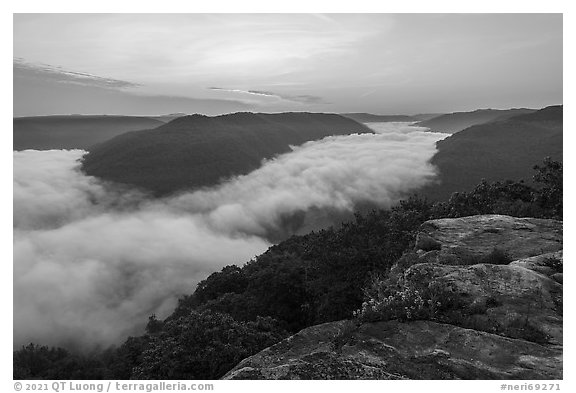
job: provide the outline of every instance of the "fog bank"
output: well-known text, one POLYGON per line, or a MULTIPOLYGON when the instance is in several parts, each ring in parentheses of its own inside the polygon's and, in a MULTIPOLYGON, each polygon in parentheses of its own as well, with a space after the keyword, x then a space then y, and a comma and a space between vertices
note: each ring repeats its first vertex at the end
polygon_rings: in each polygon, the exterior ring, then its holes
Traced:
POLYGON ((429 133, 405 123, 369 124, 379 133, 331 137, 294 147, 293 151, 266 162, 257 170, 212 188, 163 199, 148 199, 142 194, 102 182, 79 172, 79 159, 85 152, 79 150, 65 151, 32 151, 14 152, 14 343, 16 347, 29 342, 87 349, 121 342, 128 334, 139 334, 151 312, 163 317, 171 312, 179 295, 193 292, 198 281, 228 264, 242 264, 269 248, 270 233, 286 232, 286 217, 309 211, 351 211, 358 202, 369 202, 386 207, 434 178, 435 171, 427 162, 435 152, 435 142, 445 135, 429 133))

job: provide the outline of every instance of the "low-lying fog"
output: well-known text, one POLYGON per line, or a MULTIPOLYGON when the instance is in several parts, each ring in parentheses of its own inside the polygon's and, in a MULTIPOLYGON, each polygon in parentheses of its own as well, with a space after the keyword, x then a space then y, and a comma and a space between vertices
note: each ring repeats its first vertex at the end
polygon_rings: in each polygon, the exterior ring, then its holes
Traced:
POLYGON ((80 150, 24 151, 14 153, 14 347, 33 342, 44 345, 57 345, 85 350, 122 342, 128 335, 141 333, 149 315, 155 313, 162 318, 172 311, 179 295, 193 292, 198 282, 228 264, 242 264, 269 248, 270 234, 285 231, 286 217, 308 211, 351 211, 357 203, 368 202, 387 208, 403 195, 434 179, 435 170, 428 162, 435 152, 435 142, 447 135, 427 132, 408 123, 373 123, 368 125, 378 133, 332 137, 295 147, 293 151, 263 163, 260 169, 212 188, 163 199, 148 199, 138 193, 115 187, 80 173, 78 160, 85 152, 80 150))

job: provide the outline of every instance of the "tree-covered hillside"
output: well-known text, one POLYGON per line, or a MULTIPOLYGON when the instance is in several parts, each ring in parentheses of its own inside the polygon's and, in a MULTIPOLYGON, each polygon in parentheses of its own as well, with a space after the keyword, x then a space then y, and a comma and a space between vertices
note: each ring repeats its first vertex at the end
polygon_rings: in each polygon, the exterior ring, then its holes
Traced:
POLYGON ((519 115, 506 120, 477 125, 456 133, 436 143, 438 151, 430 162, 438 168, 438 182, 419 191, 434 201, 446 200, 452 193, 459 191, 470 191, 483 179, 491 182, 512 179, 531 181, 531 168, 548 156, 557 161, 563 161, 563 106, 551 106, 532 113, 519 115))
POLYGON ((494 109, 480 109, 470 112, 458 112, 446 114, 422 121, 416 125, 430 128, 433 132, 451 133, 456 133, 474 125, 483 124, 495 121, 505 120, 514 116, 531 113, 536 110, 531 109, 520 108, 518 109, 498 110, 494 109))
POLYGON ((13 118, 13 150, 33 149, 38 150, 63 149, 86 149, 126 132, 153 128, 165 124, 161 121, 153 118, 132 116, 96 115, 65 115, 61 116, 42 116, 13 118))
POLYGON ((94 147, 84 158, 82 168, 87 174, 107 180, 136 186, 152 192, 156 195, 165 195, 184 190, 215 185, 220 181, 235 175, 245 174, 259 167, 263 160, 290 151, 290 145, 300 145, 308 141, 321 139, 330 135, 345 135, 355 133, 374 133, 370 128, 355 121, 336 114, 308 113, 282 113, 276 114, 237 113, 212 117, 197 115, 180 117, 160 127, 150 130, 126 133, 94 147))

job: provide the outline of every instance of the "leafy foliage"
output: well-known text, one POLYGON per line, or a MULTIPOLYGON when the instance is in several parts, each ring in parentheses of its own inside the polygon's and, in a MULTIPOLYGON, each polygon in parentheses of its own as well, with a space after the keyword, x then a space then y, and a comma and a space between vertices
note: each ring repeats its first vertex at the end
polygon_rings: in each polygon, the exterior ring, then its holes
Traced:
POLYGON ((534 199, 542 208, 546 210, 548 215, 562 220, 563 208, 563 166, 561 162, 554 161, 548 157, 544 161, 543 166, 535 166, 536 173, 533 180, 541 185, 541 187, 534 199))
POLYGON ((259 318, 254 322, 238 322, 229 315, 207 311, 190 313, 186 316, 168 321, 163 325, 162 330, 150 336, 149 341, 141 355, 141 359, 134 368, 131 377, 139 379, 216 379, 222 376, 242 359, 255 353, 277 342, 285 337, 286 333, 278 329, 274 320, 270 318, 259 318))
POLYGON ((80 380, 85 379, 107 379, 104 365, 100 359, 77 355, 72 354, 66 350, 61 348, 50 348, 49 347, 30 344, 13 353, 13 365, 14 369, 13 374, 14 379, 76 379, 80 380))
POLYGON ((350 317, 353 311, 362 303, 362 287, 371 272, 386 272, 413 241, 419 225, 429 217, 431 205, 423 200, 413 197, 389 210, 373 211, 365 216, 357 215, 354 222, 345 224, 339 229, 332 228, 303 236, 295 237, 270 248, 266 253, 249 262, 243 267, 230 266, 202 281, 194 294, 182 300, 174 315, 180 315, 191 309, 207 309, 228 313, 238 320, 253 320, 258 316, 270 316, 281 322, 287 330, 296 331, 311 325, 350 317))
POLYGON ((543 166, 535 166, 536 173, 533 178, 537 186, 530 186, 521 181, 498 181, 491 183, 484 180, 471 191, 454 193, 447 202, 439 202, 434 205, 432 215, 436 218, 449 217, 453 218, 481 214, 501 214, 519 217, 551 218, 562 219, 563 192, 562 181, 562 163, 545 158, 543 166))
POLYGON ((551 268, 554 272, 559 273, 563 273, 563 262, 561 259, 552 257, 543 261, 544 266, 551 268))
POLYGON ((374 278, 371 283, 364 291, 366 299, 362 304, 361 308, 353 314, 364 321, 388 320, 397 319, 402 321, 413 320, 431 320, 446 321, 449 314, 455 310, 461 310, 465 305, 457 293, 449 287, 444 286, 437 282, 428 282, 424 279, 412 279, 408 282, 400 275, 395 281, 378 277, 374 278))

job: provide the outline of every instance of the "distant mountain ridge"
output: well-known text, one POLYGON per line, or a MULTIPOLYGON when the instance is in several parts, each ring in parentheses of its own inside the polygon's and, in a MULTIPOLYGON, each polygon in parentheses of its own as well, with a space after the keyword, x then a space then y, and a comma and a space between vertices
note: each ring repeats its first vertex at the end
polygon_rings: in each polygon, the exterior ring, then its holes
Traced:
POLYGON ((558 161, 563 162, 563 105, 547 107, 534 112, 522 114, 503 120, 472 126, 436 143, 438 151, 430 162, 439 169, 439 183, 425 187, 420 191, 433 200, 446 200, 453 192, 470 190, 483 179, 490 181, 515 180, 524 180, 531 182, 533 165, 540 164, 546 156, 558 161))
POLYGON ((420 122, 428 120, 444 115, 443 113, 425 113, 421 114, 409 115, 416 121, 420 121, 420 122))
POLYGON ((344 135, 354 133, 374 133, 370 128, 351 119, 335 114, 309 113, 300 112, 269 114, 242 112, 212 117, 201 115, 179 117, 155 129, 126 133, 96 146, 84 157, 82 168, 87 174, 107 180, 136 186, 150 191, 159 196, 183 190, 215 185, 221 180, 236 175, 245 174, 259 167, 262 160, 290 151, 290 145, 298 145, 332 135, 344 135))
POLYGON ((365 123, 374 122, 404 122, 417 121, 410 116, 406 115, 379 115, 368 113, 344 113, 341 115, 356 121, 365 123))
POLYGON ((423 121, 431 119, 441 115, 442 114, 428 114, 406 115, 381 115, 369 113, 344 113, 341 115, 359 122, 365 123, 378 122, 410 122, 423 121))
POLYGON ((182 113, 172 113, 168 114, 155 116, 146 116, 149 118, 153 119, 158 120, 164 123, 167 123, 177 118, 185 116, 187 116, 190 114, 182 113))
POLYGON ((457 112, 441 115, 421 122, 416 125, 420 126, 427 127, 433 132, 456 133, 474 125, 495 121, 504 120, 508 118, 523 114, 527 114, 535 112, 537 110, 522 108, 516 108, 507 110, 485 109, 481 109, 469 112, 457 112))
MULTIPOLYGON (((518 121, 525 121, 546 123, 553 126, 561 126, 563 122, 563 105, 556 105, 554 106, 549 106, 542 109, 521 115, 514 116, 513 120, 518 121)), ((499 120, 503 120, 500 117, 499 120)))
POLYGON ((125 132, 153 128, 165 124, 161 121, 147 117, 133 116, 99 115, 55 115, 49 116, 21 117, 13 119, 13 150, 34 149, 38 150, 61 149, 86 149, 125 132))

